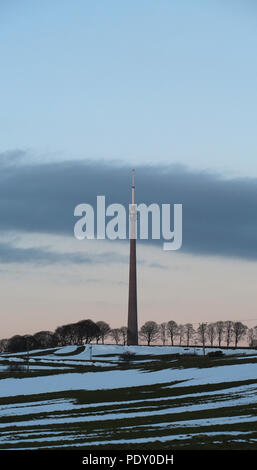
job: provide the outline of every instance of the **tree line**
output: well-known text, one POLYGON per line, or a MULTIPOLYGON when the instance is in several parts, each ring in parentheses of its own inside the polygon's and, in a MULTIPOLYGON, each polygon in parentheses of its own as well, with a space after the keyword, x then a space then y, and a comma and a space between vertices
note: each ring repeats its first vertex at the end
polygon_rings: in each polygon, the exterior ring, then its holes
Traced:
MULTIPOLYGON (((168 344, 181 346, 186 345, 187 347, 198 344, 204 346, 224 346, 228 347, 232 346, 237 347, 239 343, 242 339, 247 339, 249 347, 257 346, 257 325, 253 328, 249 328, 241 322, 225 321, 218 321, 214 323, 200 323, 198 327, 194 328, 192 323, 182 324, 177 324, 174 320, 167 321, 169 322, 158 324, 153 321, 147 321, 141 328, 139 332, 139 336, 142 342, 150 345, 157 342, 164 345, 168 344)), ((88 344, 93 341, 104 344, 106 339, 109 338, 117 344, 127 345, 127 327, 116 328, 112 329, 109 324, 103 321, 95 322, 89 319, 58 326, 54 332, 48 331, 42 331, 38 332, 33 335, 16 335, 8 339, 4 339, 0 340, 0 352, 21 352, 31 350, 46 348, 54 348, 59 346, 88 344)))
POLYGON ((7 352, 13 353, 45 348, 54 348, 59 346, 88 344, 93 341, 104 344, 106 338, 111 337, 118 345, 122 339, 122 344, 126 345, 127 337, 127 327, 112 329, 107 322, 101 321, 95 322, 90 319, 87 319, 72 323, 67 324, 57 327, 55 331, 42 331, 38 332, 33 335, 16 335, 8 339, 4 339, 0 340, 0 353, 7 352))
POLYGON ((191 323, 183 324, 178 324, 172 320, 168 322, 159 324, 153 321, 148 321, 141 327, 140 334, 141 338, 149 345, 153 342, 160 341, 164 346, 168 341, 173 347, 175 344, 181 346, 183 344, 187 346, 194 345, 199 342, 204 348, 207 344, 211 347, 215 345, 219 347, 224 346, 229 347, 232 345, 237 348, 239 341, 247 337, 248 346, 254 346, 257 341, 257 326, 250 329, 240 321, 219 321, 212 323, 200 323, 196 330, 191 323))

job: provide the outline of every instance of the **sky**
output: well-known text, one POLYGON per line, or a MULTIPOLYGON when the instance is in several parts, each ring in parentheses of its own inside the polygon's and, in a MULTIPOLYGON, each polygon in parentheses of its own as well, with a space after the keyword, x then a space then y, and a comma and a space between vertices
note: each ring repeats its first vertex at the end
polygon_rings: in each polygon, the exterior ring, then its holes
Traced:
POLYGON ((257 321, 255 310, 256 263, 257 127, 257 5, 251 0, 211 1, 147 0, 123 2, 116 0, 103 1, 62 0, 38 2, 30 0, 1 0, 0 6, 0 227, 1 337, 34 332, 85 318, 104 320, 116 327, 126 324, 128 289, 128 243, 117 241, 77 241, 73 235, 75 205, 85 202, 95 205, 96 195, 105 194, 109 202, 129 203, 131 168, 136 167, 136 194, 138 202, 183 203, 183 244, 181 251, 164 253, 159 242, 138 243, 139 324, 147 320, 188 322, 213 321, 220 319, 240 319, 252 327, 257 321))

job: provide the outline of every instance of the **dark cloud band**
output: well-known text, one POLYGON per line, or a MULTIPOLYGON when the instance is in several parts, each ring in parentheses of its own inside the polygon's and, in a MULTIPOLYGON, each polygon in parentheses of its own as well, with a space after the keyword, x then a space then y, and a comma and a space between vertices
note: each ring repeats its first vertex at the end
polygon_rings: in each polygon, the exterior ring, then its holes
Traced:
MULTIPOLYGON (((183 203, 183 245, 181 251, 197 254, 229 256, 257 260, 257 180, 253 178, 241 178, 227 180, 218 175, 205 172, 193 172, 181 166, 153 166, 141 165, 136 168, 136 201, 147 203, 183 203)), ((73 215, 75 205, 86 202, 95 206, 97 195, 105 195, 107 204, 117 202, 126 205, 130 202, 130 189, 131 167, 114 163, 86 161, 71 161, 35 164, 26 162, 26 156, 21 151, 0 155, 0 229, 10 230, 72 235, 75 219, 73 215)))

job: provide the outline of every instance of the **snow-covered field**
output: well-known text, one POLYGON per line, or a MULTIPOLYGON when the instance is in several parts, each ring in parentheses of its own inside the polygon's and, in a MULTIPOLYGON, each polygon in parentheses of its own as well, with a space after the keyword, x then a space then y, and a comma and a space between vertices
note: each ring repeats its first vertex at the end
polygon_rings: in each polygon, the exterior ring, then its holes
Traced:
POLYGON ((28 366, 26 353, 0 355, 0 449, 65 448, 88 447, 92 449, 101 447, 112 448, 138 448, 142 445, 158 449, 168 448, 170 440, 174 448, 230 448, 234 446, 244 448, 257 448, 257 351, 248 349, 224 350, 224 357, 203 357, 201 348, 129 346, 93 345, 91 359, 89 347, 68 346, 50 351, 32 351, 29 356, 29 372, 8 372, 7 367, 14 364, 28 366), (120 356, 124 351, 134 352, 135 356, 130 363, 125 363, 120 356))

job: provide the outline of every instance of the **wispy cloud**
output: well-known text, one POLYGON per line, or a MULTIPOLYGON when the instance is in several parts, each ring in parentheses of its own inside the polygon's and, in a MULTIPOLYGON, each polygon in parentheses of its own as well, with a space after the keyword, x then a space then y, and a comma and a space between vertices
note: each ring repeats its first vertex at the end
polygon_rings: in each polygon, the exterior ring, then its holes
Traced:
POLYGON ((90 264, 104 264, 108 262, 117 263, 128 263, 128 257, 116 252, 106 252, 95 254, 87 254, 87 255, 77 252, 68 252, 61 253, 43 248, 26 248, 16 247, 9 243, 0 243, 0 262, 4 264, 19 263, 30 263, 38 265, 46 265, 59 263, 90 264))

